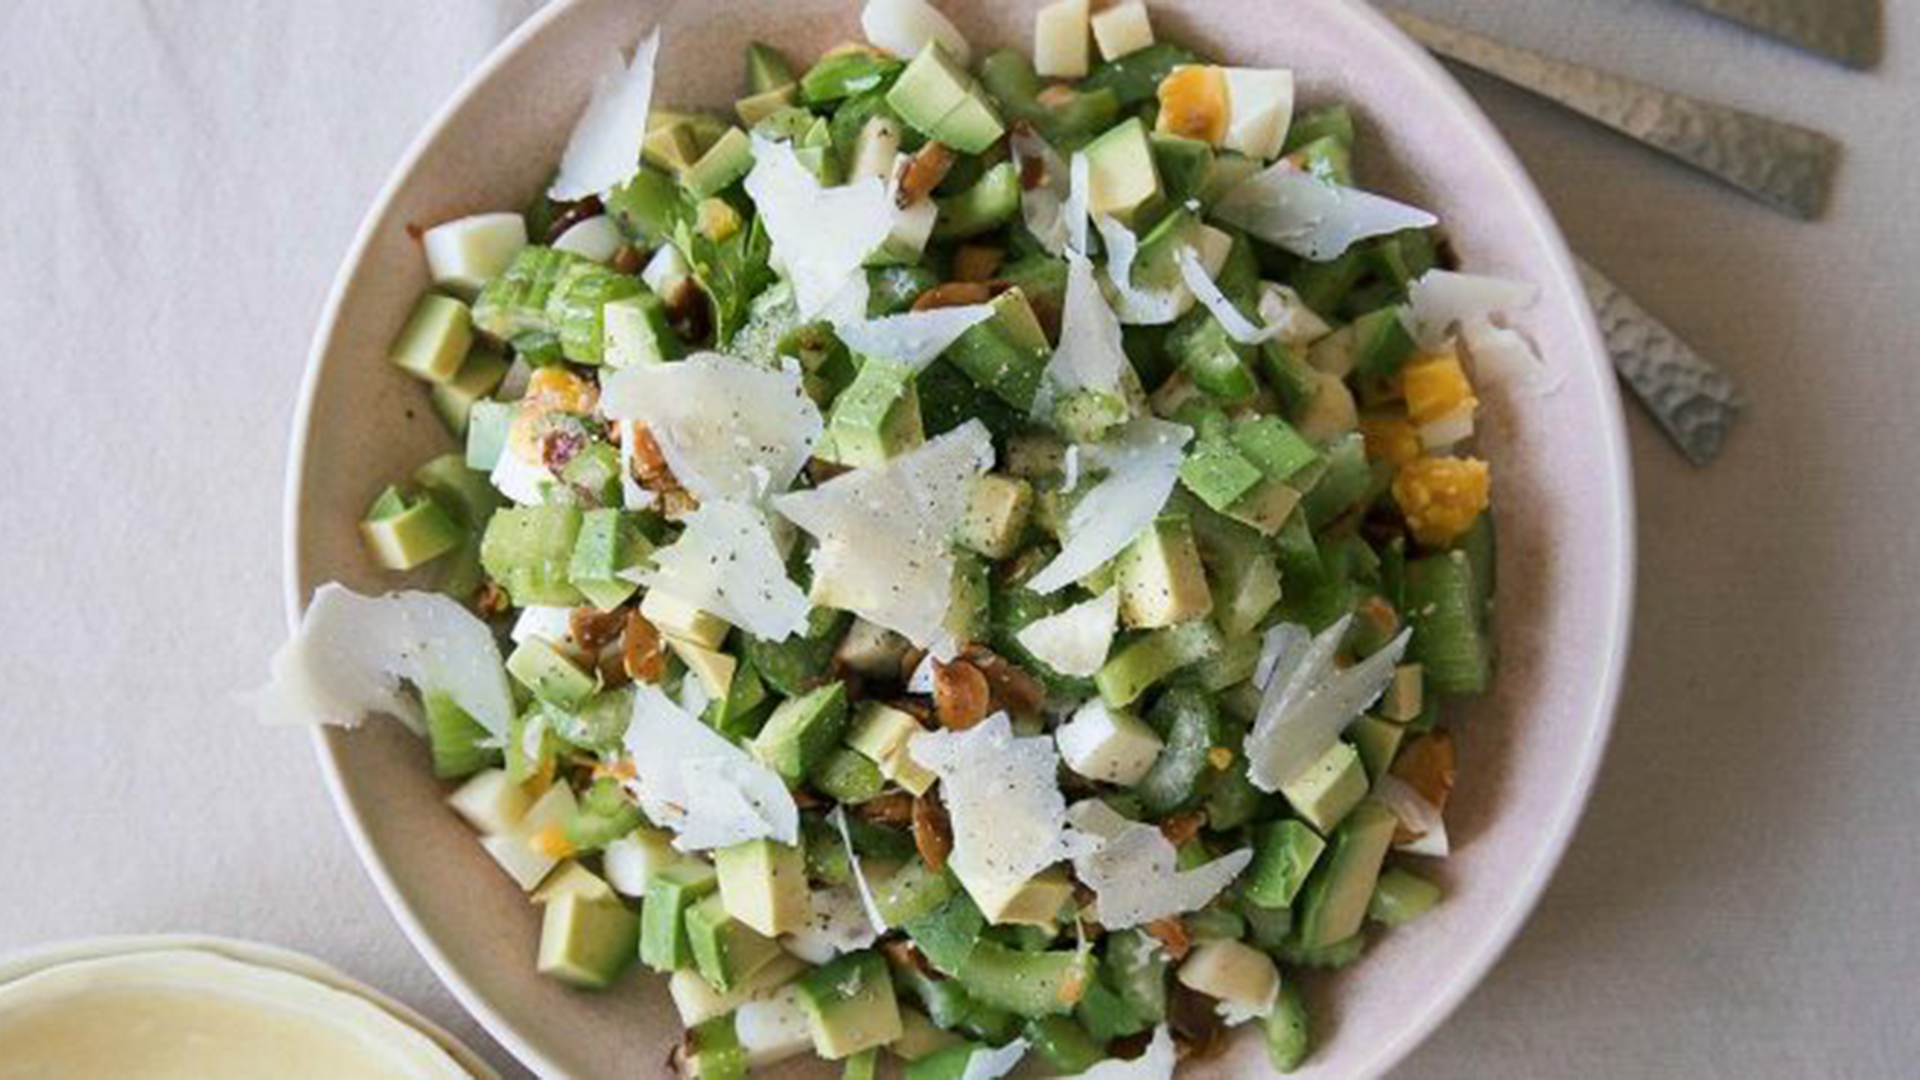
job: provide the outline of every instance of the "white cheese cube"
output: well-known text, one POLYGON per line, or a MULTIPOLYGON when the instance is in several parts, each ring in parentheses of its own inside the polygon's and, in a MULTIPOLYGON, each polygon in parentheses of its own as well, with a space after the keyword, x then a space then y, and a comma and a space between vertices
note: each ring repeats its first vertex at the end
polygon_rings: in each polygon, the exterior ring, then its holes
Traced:
POLYGON ((1294 104, 1294 79, 1291 71, 1279 69, 1224 68, 1224 74, 1228 90, 1229 124, 1223 146, 1263 162, 1279 157, 1290 127, 1294 104))
POLYGON ((625 240, 611 216, 602 214, 575 223, 556 239, 552 246, 554 250, 570 252, 595 262, 605 263, 611 260, 625 240))
POLYGON ((1223 939, 1203 942, 1190 953, 1177 972, 1177 981, 1190 989, 1218 1000, 1224 1007, 1221 1012, 1231 1020, 1243 1020, 1266 1015, 1272 1010, 1280 985, 1279 969, 1266 954, 1237 940, 1223 939))
POLYGON ((475 829, 483 834, 492 835, 510 832, 525 815, 532 801, 522 788, 511 781, 504 770, 488 769, 475 775, 448 797, 449 805, 475 829))
POLYGON ((1086 76, 1090 70, 1089 41, 1090 27, 1089 0, 1057 0, 1037 11, 1035 26, 1034 66, 1037 74, 1044 78, 1078 78, 1086 76))
POLYGON ((801 1004, 797 986, 788 986, 762 1000, 749 1001, 739 1006, 734 1015, 735 1032, 750 1068, 765 1068, 814 1049, 808 1018, 801 1004))
POLYGON ((1113 711, 1097 697, 1081 706, 1069 721, 1056 730, 1055 738, 1062 758, 1071 770, 1085 778, 1127 786, 1135 785, 1148 773, 1164 744, 1154 731, 1141 720, 1127 713, 1113 711))
POLYGON ((502 273, 528 241, 524 218, 518 213, 505 212, 474 215, 444 223, 427 230, 421 237, 430 272, 435 285, 469 298, 477 294, 486 283, 502 273))
POLYGON ((1091 18, 1091 28, 1102 58, 1109 61, 1123 57, 1153 44, 1154 38, 1146 5, 1139 0, 1107 9, 1091 18))
POLYGON ((690 276, 691 270, 684 257, 674 245, 670 243, 661 245, 641 272, 642 281, 652 292, 662 297, 668 297, 682 280, 690 276))

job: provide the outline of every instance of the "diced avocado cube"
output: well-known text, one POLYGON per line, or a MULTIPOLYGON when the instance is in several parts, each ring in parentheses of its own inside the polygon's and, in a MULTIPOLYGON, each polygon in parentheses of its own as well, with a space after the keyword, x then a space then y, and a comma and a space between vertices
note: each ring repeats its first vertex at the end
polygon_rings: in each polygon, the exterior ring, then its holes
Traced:
POLYGON ((1254 857, 1244 878, 1244 896, 1248 902, 1270 909, 1283 909, 1291 906, 1326 846, 1319 834, 1302 822, 1289 819, 1262 824, 1254 829, 1254 857))
POLYGON ((785 57, 774 47, 757 41, 749 43, 746 49, 747 85, 749 93, 762 93, 775 88, 794 85, 797 81, 797 77, 785 57))
POLYGON ((751 1069, 746 1052, 736 1035, 734 1015, 723 1014, 693 1027, 686 1033, 684 1045, 678 1059, 677 1075, 688 1080, 747 1080, 751 1069))
POLYGON ((473 339, 473 323, 470 310, 466 304, 450 297, 430 293, 421 298, 389 350, 388 357, 391 363, 419 379, 436 384, 448 383, 454 379, 468 354, 473 339))
MULTIPOLYGON (((616 894, 606 881, 574 859, 565 859, 528 898, 535 904, 543 907, 564 896, 576 894, 586 900, 617 900, 616 894)), ((637 946, 637 916, 635 928, 637 946)))
POLYGON ((450 434, 460 439, 467 434, 470 415, 475 405, 491 396, 504 379, 510 364, 496 349, 482 343, 475 343, 457 373, 450 381, 432 386, 430 397, 433 407, 450 434))
POLYGON ((1391 927, 1404 925, 1429 911, 1443 896, 1439 886, 1404 869, 1393 867, 1385 870, 1378 879, 1368 905, 1368 918, 1391 927))
POLYGON ((490 473, 498 464, 501 454, 505 452, 515 410, 514 403, 484 399, 474 403, 468 413, 464 457, 468 467, 483 473, 490 473))
POLYGON ((1015 287, 993 299, 994 316, 970 328, 950 346, 943 357, 979 385, 1021 410, 1030 408, 1052 348, 1022 288, 1015 287))
POLYGON ((396 487, 389 486, 374 501, 360 525, 361 535, 370 555, 379 566, 393 570, 409 570, 439 557, 459 546, 467 537, 461 523, 435 500, 421 496, 409 496, 396 487))
POLYGON ((855 618, 833 655, 833 663, 843 669, 872 678, 896 679, 903 661, 911 643, 902 635, 863 619, 855 618))
POLYGON ((1089 167, 1088 211, 1095 216, 1108 215, 1128 223, 1135 212, 1160 194, 1161 184, 1147 127, 1137 116, 1112 128, 1088 145, 1084 151, 1089 167))
POLYGON ((1241 419, 1232 424, 1229 437, 1236 449, 1248 460, 1257 466, 1266 477, 1277 481, 1287 481, 1318 461, 1319 456, 1310 443, 1280 417, 1264 415, 1241 419))
POLYGON ((1212 597, 1190 523, 1185 515, 1163 514, 1117 558, 1116 574, 1122 622, 1129 627, 1153 629, 1203 618, 1212 612, 1212 597))
POLYGON ((901 1017, 886 961, 877 952, 867 951, 843 956, 803 977, 798 983, 802 1004, 806 1009, 816 1050, 826 1060, 840 1060, 869 1049, 885 1045, 902 1036, 901 1017))
POLYGON ((641 919, 610 893, 599 899, 577 891, 567 891, 551 899, 545 907, 536 969, 542 974, 583 989, 602 989, 614 982, 635 957, 641 919))
POLYGON ((445 693, 435 691, 422 694, 429 743, 435 775, 442 779, 458 779, 499 764, 502 757, 499 748, 487 745, 491 740, 490 733, 445 693))
POLYGON ((1406 733, 1404 725, 1371 716, 1365 716, 1356 721, 1348 730, 1363 762, 1370 782, 1377 782, 1390 766, 1406 733))
POLYGON ((559 503, 539 506, 506 508, 496 512, 488 523, 481 546, 481 561, 488 575, 507 590, 515 606, 576 606, 584 598, 566 576, 584 517, 580 508, 559 503))
POLYGON ((1061 909, 1072 897, 1072 882, 1063 867, 1054 867, 1018 885, 997 894, 983 895, 970 890, 970 894, 989 923, 996 925, 1021 925, 1052 929, 1056 927, 1061 909))
POLYGON ((600 687, 597 675, 584 670, 545 639, 530 636, 517 646, 506 662, 506 669, 513 678, 542 701, 563 709, 574 709, 585 703, 600 687))
POLYGON ((1150 134, 1150 145, 1155 165, 1162 182, 1162 191, 1170 205, 1183 206, 1191 199, 1199 199, 1209 186, 1215 169, 1216 153, 1210 145, 1202 141, 1163 133, 1150 134))
POLYGON ((952 599, 942 627, 958 641, 978 641, 987 634, 990 627, 992 586, 991 581, 992 564, 984 557, 969 551, 957 551, 955 555, 955 563, 952 580, 952 599))
POLYGON ((730 628, 726 622, 711 614, 701 610, 662 589, 650 589, 642 600, 639 613, 669 638, 676 638, 710 649, 718 648, 725 639, 730 628))
POLYGON ((903 121, 931 139, 935 139, 965 154, 984 153, 1006 130, 996 110, 966 70, 938 44, 930 41, 897 79, 887 95, 887 103, 903 121))
POLYGON ((881 795, 887 781, 877 764, 850 748, 840 747, 834 750, 809 775, 809 783, 823 795, 843 805, 860 805, 881 795))
POLYGON ((649 882, 643 904, 639 953, 642 962, 655 971, 668 972, 693 965, 694 957, 685 926, 686 913, 696 902, 715 893, 719 884, 714 869, 702 862, 690 860, 662 869, 649 882))
POLYGON ((700 156, 703 148, 694 127, 684 115, 663 112, 649 116, 648 131, 642 145, 644 162, 675 174, 680 173, 691 166, 700 156))
POLYGON ((847 612, 819 605, 809 614, 807 633, 772 642, 744 634, 743 657, 754 666, 768 685, 787 697, 798 697, 826 683, 831 673, 832 658, 852 618, 847 612))
POLYGON ((728 914, 722 897, 714 893, 700 900, 685 912, 684 927, 695 964, 702 977, 717 990, 725 993, 750 977, 783 954, 778 943, 728 914))
POLYGON ((1014 553, 1021 539, 1034 502, 1033 488, 1027 481, 1008 475, 989 473, 979 477, 971 488, 968 505, 957 534, 957 541, 978 553, 994 559, 1006 559, 1014 553))
POLYGON ((972 185, 962 192, 938 200, 938 218, 932 234, 934 240, 953 240, 971 238, 1000 228, 1020 213, 1021 191, 1018 169, 1008 161, 992 167, 972 185))
POLYGON ((792 106, 798 100, 798 85, 790 84, 778 86, 740 98, 735 101, 735 112, 741 123, 751 128, 768 118, 792 106))
POLYGON ((605 508, 586 511, 569 564, 569 579, 599 610, 610 610, 628 600, 639 587, 626 575, 646 563, 653 551, 653 545, 642 532, 636 516, 621 510, 605 508))
POLYGON ((1094 678, 1102 698, 1110 707, 1121 708, 1133 703, 1150 687, 1180 669, 1200 662, 1215 654, 1224 643, 1219 632, 1208 620, 1195 620, 1153 632, 1131 643, 1111 656, 1094 678))
POLYGON ((933 871, 924 861, 915 860, 907 863, 898 870, 874 882, 875 907, 889 926, 902 926, 928 916, 952 898, 958 889, 956 881, 949 873, 933 871))
POLYGON ((741 743, 757 734, 771 710, 770 697, 765 683, 751 663, 741 662, 734 668, 726 696, 712 701, 704 718, 714 729, 735 743, 741 743))
POLYGON ((717 850, 713 853, 720 897, 727 913, 768 938, 795 932, 805 924, 810 910, 804 856, 799 849, 761 838, 717 850))
POLYGON ((1398 820, 1392 812, 1376 802, 1362 802, 1332 835, 1327 852, 1300 894, 1298 924, 1299 943, 1308 948, 1321 948, 1347 939, 1360 930, 1398 820))
POLYGON ((825 441, 831 448, 829 460, 855 468, 880 465, 923 444, 925 437, 912 369, 904 364, 876 358, 867 360, 852 384, 834 400, 827 423, 825 441))
POLYGON ((1334 829, 1365 797, 1369 789, 1366 771, 1355 748, 1345 742, 1336 742, 1314 763, 1281 785, 1281 793, 1300 816, 1324 834, 1334 829))
POLYGON ((1354 340, 1354 373, 1364 379, 1382 379, 1396 374, 1416 350, 1416 344, 1408 327, 1409 316, 1405 308, 1395 306, 1375 310, 1355 320, 1352 325, 1354 340))
POLYGON ((732 127, 706 150, 696 162, 683 172, 681 183, 695 199, 703 199, 721 192, 746 175, 753 165, 752 145, 749 136, 740 128, 732 127))
POLYGON ((666 640, 668 646, 702 684, 711 699, 724 700, 730 697, 732 682, 738 669, 738 660, 721 651, 704 647, 687 640, 669 636, 666 640))
POLYGON ((683 350, 668 324, 664 302, 652 292, 641 292, 609 302, 602 310, 605 337, 604 360, 607 367, 616 368, 658 363, 677 358, 683 350))
POLYGON ((447 797, 449 806, 475 830, 488 835, 504 834, 512 830, 524 816, 532 802, 531 797, 501 769, 493 768, 476 774, 447 797))
POLYGON ((1227 440, 1203 438, 1198 441, 1181 466, 1180 478, 1185 487, 1216 511, 1225 512, 1260 484, 1264 478, 1263 471, 1227 440))
POLYGON ((877 701, 863 702, 854 717, 847 738, 847 745, 879 765, 883 775, 916 796, 924 794, 938 777, 912 758, 908 748, 912 738, 924 730, 919 721, 910 714, 877 701))
POLYGON ((1269 1007, 1279 986, 1280 976, 1277 966, 1265 953, 1240 941, 1228 938, 1204 941, 1192 950, 1178 969, 1176 978, 1183 986, 1244 1011, 1256 1011, 1269 1007))
POLYGON ((774 712, 750 746, 754 756, 791 783, 800 783, 840 743, 846 727, 848 707, 845 683, 835 681, 782 703, 774 712))

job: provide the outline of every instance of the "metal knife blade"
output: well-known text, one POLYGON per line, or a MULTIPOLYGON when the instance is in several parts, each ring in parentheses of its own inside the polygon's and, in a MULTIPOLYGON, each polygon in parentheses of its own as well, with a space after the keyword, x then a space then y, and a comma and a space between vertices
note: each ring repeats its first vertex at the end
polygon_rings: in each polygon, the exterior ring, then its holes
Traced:
POLYGON ((1480 70, 1550 100, 1696 168, 1781 211, 1805 219, 1817 218, 1827 205, 1840 155, 1840 144, 1820 132, 1674 92, 1500 42, 1398 10, 1386 12, 1406 32, 1435 54, 1480 70))
POLYGON ((1879 62, 1882 46, 1882 19, 1881 0, 1679 0, 1687 4, 1857 68, 1870 68, 1879 62))
POLYGON ((1667 435, 1694 466, 1706 466, 1719 454, 1731 426, 1747 406, 1746 396, 1726 372, 1706 360, 1591 265, 1577 259, 1579 272, 1592 304, 1616 372, 1667 435))

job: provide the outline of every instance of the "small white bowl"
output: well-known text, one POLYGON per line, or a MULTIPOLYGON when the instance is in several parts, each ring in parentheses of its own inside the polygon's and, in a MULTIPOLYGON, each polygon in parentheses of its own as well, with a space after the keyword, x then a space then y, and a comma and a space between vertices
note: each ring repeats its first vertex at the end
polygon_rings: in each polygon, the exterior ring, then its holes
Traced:
MULTIPOLYGON (((1389 1069, 1446 1017, 1491 966, 1538 899, 1582 811, 1611 726, 1624 662, 1634 574, 1631 481, 1614 378, 1560 233, 1511 151, 1451 77, 1368 7, 1347 0, 1151 0, 1156 29, 1234 63, 1293 67, 1307 103, 1338 98, 1353 104, 1364 128, 1359 172, 1365 182, 1438 212, 1467 269, 1536 282, 1543 299, 1518 321, 1565 377, 1555 394, 1521 401, 1489 386, 1482 442, 1494 466, 1501 515, 1499 677, 1490 697, 1452 710, 1462 767, 1449 821, 1457 854, 1434 869, 1449 897, 1418 925, 1383 935, 1364 962, 1334 978, 1310 980, 1318 1045, 1301 1077, 1372 1076, 1389 1069)), ((372 210, 339 277, 314 345, 293 438, 286 508, 287 614, 291 625, 316 586, 333 579, 365 591, 393 587, 364 559, 354 522, 378 488, 449 445, 419 388, 381 358, 428 279, 411 227, 525 204, 545 182, 609 49, 631 47, 656 21, 665 29, 656 97, 664 105, 721 105, 737 94, 743 44, 765 39, 801 58, 858 35, 858 0, 705 0, 699 3, 584 0, 555 4, 528 21, 479 69, 413 146, 372 210)), ((393 724, 372 724, 357 732, 321 731, 316 744, 341 817, 388 905, 435 972, 504 1045, 541 1073, 587 1077, 653 1075, 680 1034, 660 979, 632 976, 611 994, 580 995, 534 973, 538 915, 443 805, 423 747, 393 724)), ((973 42, 1027 47, 1037 0, 940 0, 973 42)), ((1266 1070, 1258 1037, 1187 1075, 1245 1076, 1266 1070)), ((838 1075, 828 1067, 799 1063, 780 1075, 838 1075)))

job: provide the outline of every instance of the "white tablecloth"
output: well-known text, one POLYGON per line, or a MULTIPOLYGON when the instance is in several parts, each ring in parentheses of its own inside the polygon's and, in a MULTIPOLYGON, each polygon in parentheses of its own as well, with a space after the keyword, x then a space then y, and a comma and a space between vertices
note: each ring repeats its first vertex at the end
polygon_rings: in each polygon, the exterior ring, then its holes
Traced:
MULTIPOLYGON (((1632 421, 1643 532, 1638 633, 1619 731, 1588 820, 1545 903, 1504 963, 1402 1075, 1455 1077, 1892 1076, 1920 1069, 1920 782, 1920 602, 1920 123, 1920 6, 1894 0, 1887 62, 1863 76, 1769 43, 1660 0, 1419 0, 1415 9, 1675 86, 1830 128, 1850 147, 1835 211, 1820 225, 1791 222, 1544 105, 1481 79, 1471 82, 1533 170, 1579 249, 1746 382, 1758 404, 1718 466, 1691 471, 1638 415, 1632 421)), ((233 693, 259 680, 280 635, 280 509, 284 445, 308 340, 329 282, 362 213, 414 132, 534 0, 242 4, 225 0, 0 3, 0 640, 0 951, 73 935, 189 929, 253 937, 312 952, 392 991, 508 1063, 437 985, 383 910, 333 818, 303 733, 254 727, 233 693)))

